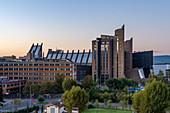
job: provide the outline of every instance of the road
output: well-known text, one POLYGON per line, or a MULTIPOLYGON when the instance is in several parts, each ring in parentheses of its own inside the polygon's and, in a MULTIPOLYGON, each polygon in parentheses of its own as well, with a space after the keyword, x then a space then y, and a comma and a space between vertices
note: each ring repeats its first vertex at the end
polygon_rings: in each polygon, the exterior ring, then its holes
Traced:
MULTIPOLYGON (((19 109, 23 109, 27 107, 28 106, 38 105, 40 108, 41 111, 41 106, 45 106, 46 104, 36 104, 37 101, 38 103, 38 99, 33 99, 33 102, 31 98, 31 100, 29 99, 21 99, 21 105, 17 106, 17 107, 13 105, 11 105, 11 101, 12 103, 13 99, 6 99, 6 101, 3 107, 3 108, 0 109, 0 112, 15 111, 13 110, 19 109)), ((54 103, 55 102, 61 100, 61 98, 56 98, 54 99, 47 99, 44 101, 50 102, 48 104, 54 103)))

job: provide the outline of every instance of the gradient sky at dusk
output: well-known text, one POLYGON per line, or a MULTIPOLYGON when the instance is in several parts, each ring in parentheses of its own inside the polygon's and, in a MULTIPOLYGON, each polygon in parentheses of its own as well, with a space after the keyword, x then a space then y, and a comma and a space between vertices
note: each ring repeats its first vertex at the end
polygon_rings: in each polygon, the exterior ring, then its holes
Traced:
POLYGON ((49 48, 54 49, 59 48, 65 50, 76 50, 91 49, 91 41, 102 34, 109 34, 114 35, 114 30, 121 27, 124 23, 125 25, 126 34, 125 39, 130 39, 132 36, 134 39, 134 51, 155 50, 154 55, 170 55, 170 0, 114 0, 47 0, 0 0, 0 56, 12 55, 21 56, 26 55, 30 48, 33 43, 43 43, 43 50, 46 54, 49 48))

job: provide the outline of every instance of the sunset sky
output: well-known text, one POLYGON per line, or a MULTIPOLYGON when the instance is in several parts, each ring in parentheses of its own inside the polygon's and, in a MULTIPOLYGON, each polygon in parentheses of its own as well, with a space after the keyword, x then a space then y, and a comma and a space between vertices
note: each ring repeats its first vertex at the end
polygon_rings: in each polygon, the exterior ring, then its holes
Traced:
POLYGON ((121 27, 125 23, 125 39, 130 39, 132 36, 134 39, 134 50, 139 51, 154 50, 154 55, 170 55, 170 0, 103 0, 0 0, 0 57, 10 55, 22 56, 26 54, 29 50, 33 42, 34 43, 43 43, 43 51, 45 52, 45 56, 49 48, 54 49, 59 48, 65 50, 81 50, 85 49, 88 51, 91 47, 91 43, 94 39, 102 34, 107 34, 114 35, 114 30, 121 27))

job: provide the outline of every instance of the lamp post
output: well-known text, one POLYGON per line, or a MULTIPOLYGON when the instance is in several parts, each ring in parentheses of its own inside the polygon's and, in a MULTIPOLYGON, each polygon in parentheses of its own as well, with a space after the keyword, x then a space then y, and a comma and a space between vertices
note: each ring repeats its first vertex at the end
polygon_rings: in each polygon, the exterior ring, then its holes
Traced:
POLYGON ((31 91, 31 84, 30 87, 30 108, 31 106, 31 96, 32 98, 31 91))
POLYGON ((21 83, 20 81, 19 92, 19 97, 21 100, 21 83))
POLYGON ((34 54, 33 56, 34 52, 33 50, 32 55, 32 85, 34 82, 34 54))

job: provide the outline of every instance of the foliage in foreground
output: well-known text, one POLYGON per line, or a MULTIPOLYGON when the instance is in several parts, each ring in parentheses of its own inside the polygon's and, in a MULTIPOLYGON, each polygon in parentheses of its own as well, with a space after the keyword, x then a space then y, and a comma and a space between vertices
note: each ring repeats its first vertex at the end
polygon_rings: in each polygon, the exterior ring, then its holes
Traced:
POLYGON ((135 93, 133 97, 133 107, 136 112, 141 113, 165 113, 165 110, 168 106, 170 99, 169 91, 168 90, 166 84, 161 82, 162 81, 156 81, 156 80, 155 78, 152 82, 147 84, 145 88, 145 90, 141 91, 135 93))
POLYGON ((71 90, 69 91, 70 90, 66 90, 64 94, 62 95, 63 101, 64 105, 65 103, 65 107, 66 107, 68 112, 72 112, 72 108, 74 107, 78 107, 79 108, 79 112, 81 113, 82 111, 86 109, 87 104, 89 101, 89 97, 85 91, 86 90, 82 89, 78 86, 73 86, 71 90))

